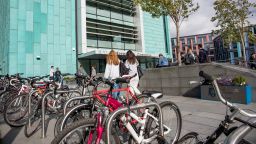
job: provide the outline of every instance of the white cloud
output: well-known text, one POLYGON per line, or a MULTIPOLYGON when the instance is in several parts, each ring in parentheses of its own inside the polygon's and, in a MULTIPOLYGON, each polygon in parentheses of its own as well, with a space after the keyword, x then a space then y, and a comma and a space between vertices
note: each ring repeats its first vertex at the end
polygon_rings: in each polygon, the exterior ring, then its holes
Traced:
MULTIPOLYGON (((212 32, 211 31, 216 28, 214 23, 212 22, 211 21, 212 16, 214 16, 215 10, 214 12, 213 4, 214 0, 194 0, 194 1, 199 3, 200 7, 198 11, 189 17, 189 19, 183 22, 181 26, 180 32, 181 36, 192 35, 206 33, 212 32)), ((175 26, 173 22, 171 22, 171 37, 176 37, 176 31, 175 26)), ((256 11, 255 11, 253 16, 250 17, 249 20, 251 24, 256 24, 256 11)), ((256 0, 250 0, 252 1, 256 1, 256 0)))

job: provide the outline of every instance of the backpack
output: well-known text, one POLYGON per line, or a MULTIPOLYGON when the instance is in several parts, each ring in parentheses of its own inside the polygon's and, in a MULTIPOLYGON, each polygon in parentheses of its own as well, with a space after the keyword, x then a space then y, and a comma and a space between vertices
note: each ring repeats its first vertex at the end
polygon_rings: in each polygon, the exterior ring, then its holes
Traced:
POLYGON ((199 52, 199 63, 203 63, 207 62, 207 52, 205 50, 201 49, 199 52))
POLYGON ((186 65, 195 63, 195 60, 191 54, 186 54, 184 60, 184 62, 186 65))
POLYGON ((124 63, 122 62, 119 63, 119 68, 120 76, 127 75, 129 74, 130 69, 126 67, 124 63))

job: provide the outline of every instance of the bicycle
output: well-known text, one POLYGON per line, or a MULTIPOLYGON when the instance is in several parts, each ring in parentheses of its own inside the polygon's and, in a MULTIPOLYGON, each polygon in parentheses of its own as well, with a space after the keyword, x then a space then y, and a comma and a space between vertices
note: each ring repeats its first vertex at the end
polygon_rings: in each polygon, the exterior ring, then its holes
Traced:
MULTIPOLYGON (((140 130, 139 134, 140 138, 139 142, 150 142, 154 140, 159 138, 158 133, 159 133, 158 120, 157 116, 158 116, 159 111, 154 110, 152 111, 157 113, 151 114, 147 108, 142 111, 138 112, 134 111, 130 111, 120 116, 115 120, 116 124, 112 127, 117 129, 113 134, 113 138, 111 143, 120 143, 118 134, 117 130, 121 131, 125 130, 126 134, 131 134, 133 138, 129 141, 135 140, 136 141, 139 139, 134 135, 136 135, 136 131, 140 130), (145 122, 151 118, 155 123, 156 127, 152 127, 151 123, 149 124, 145 122), (143 130, 145 127, 147 131, 148 129, 147 134, 143 134, 143 130), (138 123, 142 124, 142 126, 138 127, 138 123), (123 129, 120 126, 121 123, 125 129, 123 129), (145 140, 146 135, 150 137, 145 140)), ((95 141, 98 143, 102 143, 103 141, 104 130, 103 126, 105 121, 104 120, 107 114, 106 113, 111 112, 112 108, 98 108, 100 109, 104 109, 104 111, 101 110, 94 115, 95 118, 86 119, 78 121, 69 126, 59 133, 52 142, 53 143, 69 143, 71 139, 72 143, 74 143, 73 139, 79 143, 82 142, 86 142, 91 143, 95 141), (74 136, 76 138, 70 138, 74 136)), ((177 119, 177 129, 174 134, 174 138, 171 140, 173 144, 177 141, 180 133, 181 125, 181 118, 180 113, 178 107, 174 104, 170 102, 164 102, 161 106, 169 106, 175 109, 175 115, 177 119)), ((151 101, 156 100, 154 99, 162 96, 162 94, 150 94, 150 98, 147 100, 151 101)), ((123 102, 129 109, 129 102, 126 96, 126 99, 121 97, 123 102)), ((170 133, 171 129, 164 125, 165 134, 170 133)), ((128 81, 124 79, 119 79, 116 82, 128 83, 128 81)), ((113 83, 107 81, 106 83, 112 87, 113 87, 113 83)), ((109 94, 107 98, 113 98, 109 94)))
POLYGON ((199 134, 195 132, 191 132, 185 135, 179 140, 178 144, 213 144, 222 133, 223 133, 227 136, 224 142, 226 144, 249 144, 251 143, 243 139, 253 128, 256 128, 256 119, 254 119, 251 121, 247 121, 235 116, 239 113, 245 116, 252 118, 256 118, 256 114, 256 113, 249 113, 241 109, 235 105, 229 102, 222 97, 221 93, 216 80, 211 76, 207 74, 202 71, 200 71, 199 76, 203 77, 207 83, 211 83, 213 86, 221 102, 226 105, 229 109, 231 113, 231 114, 226 113, 225 119, 221 122, 218 128, 209 136, 204 140, 200 140, 198 137, 199 134), (238 127, 233 127, 229 128, 230 124, 234 123, 234 121, 237 121, 242 123, 242 125, 238 127))

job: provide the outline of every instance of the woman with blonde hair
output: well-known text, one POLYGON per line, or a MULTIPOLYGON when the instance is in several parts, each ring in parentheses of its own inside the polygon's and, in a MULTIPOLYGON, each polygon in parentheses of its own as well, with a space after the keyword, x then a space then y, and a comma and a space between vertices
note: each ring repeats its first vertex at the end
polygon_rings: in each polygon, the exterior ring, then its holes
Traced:
MULTIPOLYGON (((120 77, 120 73, 119 66, 120 61, 118 57, 116 52, 113 50, 111 50, 107 56, 106 59, 107 62, 104 75, 104 78, 112 80, 112 79, 116 79, 116 78, 120 77)), ((114 92, 116 93, 112 93, 113 97, 116 99, 118 99, 120 93, 118 92, 114 92)), ((122 86, 118 84, 115 84, 114 87, 114 89, 120 88, 122 86)))

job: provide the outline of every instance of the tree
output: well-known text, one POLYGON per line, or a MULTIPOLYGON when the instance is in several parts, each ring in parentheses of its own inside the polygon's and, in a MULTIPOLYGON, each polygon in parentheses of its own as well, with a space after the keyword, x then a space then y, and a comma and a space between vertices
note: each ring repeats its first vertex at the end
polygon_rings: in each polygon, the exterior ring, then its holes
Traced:
MULTIPOLYGON (((214 2, 215 16, 210 20, 217 23, 216 27, 220 28, 220 29, 216 31, 221 34, 224 39, 228 40, 228 43, 231 43, 237 40, 241 42, 241 44, 243 52, 243 58, 245 62, 247 61, 246 55, 245 46, 244 36, 246 31, 249 26, 249 23, 248 18, 252 13, 252 9, 256 8, 256 4, 252 3, 247 0, 217 0, 214 2)), ((246 63, 244 64, 247 65, 246 63)))
POLYGON ((157 17, 169 15, 173 22, 174 22, 176 29, 176 45, 177 43, 176 50, 176 57, 177 55, 179 65, 181 64, 180 45, 180 29, 182 22, 186 19, 193 13, 197 11, 199 7, 198 3, 194 4, 193 0, 134 0, 135 4, 139 4, 141 6, 142 10, 150 13, 153 17, 157 17))

